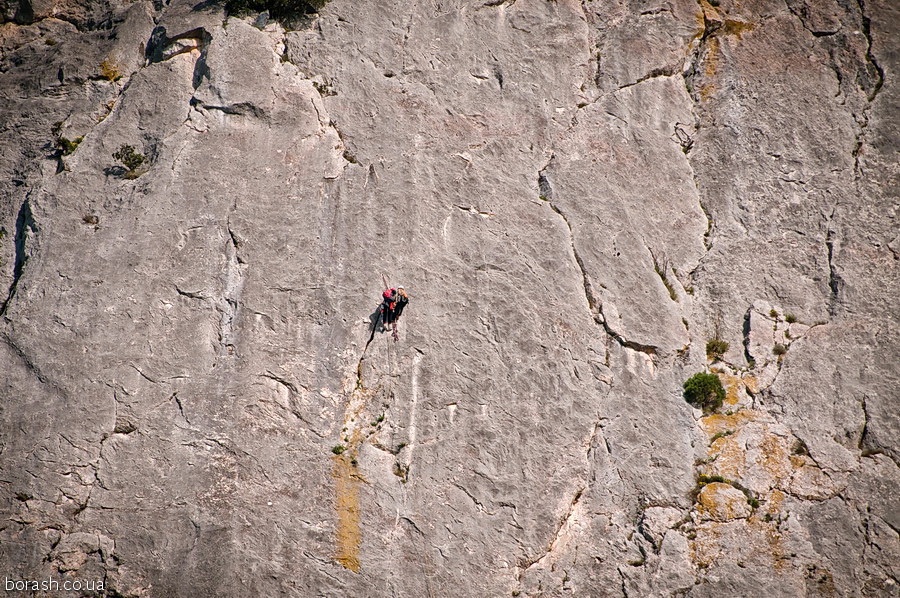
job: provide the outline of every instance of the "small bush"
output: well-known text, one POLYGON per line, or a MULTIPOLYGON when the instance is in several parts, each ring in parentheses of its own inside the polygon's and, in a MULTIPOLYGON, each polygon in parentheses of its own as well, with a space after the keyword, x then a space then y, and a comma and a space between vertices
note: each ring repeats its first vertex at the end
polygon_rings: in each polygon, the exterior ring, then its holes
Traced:
POLYGON ((773 318, 777 318, 779 315, 778 311, 774 309, 771 309, 769 313, 769 315, 773 318))
POLYGON ((783 356, 787 351, 787 347, 780 343, 776 343, 773 348, 773 353, 777 356, 783 356))
POLYGON ((720 359, 728 350, 730 345, 726 341, 716 338, 707 342, 706 351, 707 356, 712 359, 720 359))
POLYGON ((57 147, 60 149, 63 156, 67 156, 73 153, 81 142, 83 141, 83 136, 70 140, 66 137, 60 136, 57 140, 57 147))
POLYGON ((725 391, 717 375, 703 372, 694 375, 684 383, 684 397, 688 402, 696 407, 703 409, 704 412, 712 412, 719 408, 722 404, 726 395, 725 391))
POLYGON ((106 60, 100 64, 100 77, 109 81, 116 81, 122 78, 122 74, 114 63, 106 60))
POLYGON ((145 156, 135 151, 134 147, 130 145, 122 145, 116 152, 112 154, 112 157, 123 164, 128 169, 125 174, 125 178, 135 178, 138 176, 137 169, 145 162, 145 156))
POLYGON ((345 452, 346 448, 342 445, 337 445, 332 448, 332 453, 336 455, 340 455, 345 452))
POLYGON ((792 314, 786 314, 785 318, 786 322, 790 324, 795 323, 797 322, 797 318, 792 314))

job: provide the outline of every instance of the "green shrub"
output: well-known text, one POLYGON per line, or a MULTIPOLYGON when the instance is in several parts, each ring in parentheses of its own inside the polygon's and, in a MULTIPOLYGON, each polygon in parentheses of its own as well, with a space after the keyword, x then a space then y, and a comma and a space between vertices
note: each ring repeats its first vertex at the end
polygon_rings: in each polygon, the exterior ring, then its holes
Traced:
POLYGON ((688 402, 696 407, 703 409, 704 412, 712 412, 719 408, 722 404, 726 395, 725 391, 717 375, 703 372, 694 375, 684 383, 684 397, 688 402))
POLYGON ((773 352, 776 356, 780 356, 784 355, 787 351, 787 347, 780 343, 776 343, 773 348, 773 352))
POLYGON ((777 318, 778 316, 779 315, 777 310, 773 309, 771 309, 769 313, 769 315, 773 318, 777 318))
POLYGON ((145 162, 145 156, 135 151, 134 147, 130 145, 122 145, 117 151, 112 154, 113 158, 120 162, 126 167, 127 171, 124 176, 129 179, 138 177, 137 169, 145 162))
POLYGON ((345 452, 346 448, 342 445, 337 445, 332 448, 332 453, 336 455, 340 455, 345 452))
POLYGON ((730 345, 726 341, 716 338, 707 342, 706 351, 707 356, 712 359, 720 359, 728 350, 730 345))
POLYGON ((83 140, 83 136, 70 140, 66 137, 60 136, 57 140, 57 146, 61 151, 63 156, 67 156, 73 153, 78 146, 83 140))
POLYGON ((786 322, 790 324, 797 322, 797 319, 795 315, 791 314, 786 314, 785 317, 786 322))

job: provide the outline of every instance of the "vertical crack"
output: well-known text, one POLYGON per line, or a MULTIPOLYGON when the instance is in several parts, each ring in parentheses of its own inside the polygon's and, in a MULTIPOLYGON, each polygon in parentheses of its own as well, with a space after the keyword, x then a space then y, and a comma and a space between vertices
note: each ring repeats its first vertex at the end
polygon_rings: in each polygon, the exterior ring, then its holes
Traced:
POLYGON ((606 334, 622 346, 651 356, 657 353, 658 347, 651 345, 647 345, 626 339, 623 335, 613 330, 609 325, 603 313, 602 302, 595 290, 584 262, 576 248, 573 229, 566 215, 552 200, 553 195, 552 184, 545 173, 555 157, 551 156, 550 161, 538 173, 538 186, 541 191, 540 198, 548 203, 552 210, 560 216, 568 229, 570 244, 574 259, 582 275, 583 287, 589 311, 594 321, 603 328, 606 334))
POLYGON ((834 209, 831 213, 827 220, 827 226, 825 242, 827 254, 829 274, 828 283, 830 291, 828 302, 828 309, 829 315, 834 316, 840 303, 839 294, 843 282, 835 267, 834 258, 834 248, 835 244, 834 237, 834 231, 831 226, 831 220, 834 214, 834 209))
POLYGON ((862 24, 861 30, 866 40, 866 75, 871 78, 874 74, 874 81, 869 89, 866 80, 861 81, 858 75, 857 84, 866 92, 867 105, 863 108, 861 117, 859 119, 859 131, 856 138, 856 144, 852 152, 854 160, 854 178, 858 185, 860 177, 860 156, 864 142, 865 131, 868 126, 868 110, 883 86, 885 79, 885 72, 876 59, 872 51, 871 21, 866 13, 864 0, 857 0, 862 24))
POLYGON ((556 530, 546 548, 541 556, 524 560, 519 564, 520 572, 517 577, 520 584, 523 577, 529 569, 539 564, 553 553, 563 535, 565 526, 572 519, 575 509, 587 487, 580 487, 575 493, 570 503, 566 513, 559 522, 556 530))
POLYGON ((875 98, 883 86, 885 78, 885 73, 872 52, 871 20, 866 13, 864 0, 858 0, 862 22, 862 30, 867 42, 866 57, 867 61, 875 72, 876 76, 874 84, 871 91, 867 92, 867 98, 870 103, 874 101, 875 98))
POLYGON ((15 294, 18 285, 29 257, 26 253, 26 242, 29 235, 37 232, 38 228, 34 220, 29 200, 25 199, 19 210, 16 222, 16 229, 14 242, 15 248, 15 252, 13 278, 5 300, 0 308, 0 316, 5 315, 9 304, 15 294))
POLYGON ((239 251, 242 243, 229 224, 227 226, 228 237, 226 241, 223 292, 217 307, 221 314, 220 321, 219 341, 224 355, 233 355, 235 350, 236 334, 234 328, 238 310, 240 294, 246 277, 247 265, 239 251))
POLYGON ((865 453, 865 446, 868 432, 869 418, 867 407, 867 397, 864 395, 861 402, 861 405, 864 421, 858 444, 858 449, 864 453, 865 453))

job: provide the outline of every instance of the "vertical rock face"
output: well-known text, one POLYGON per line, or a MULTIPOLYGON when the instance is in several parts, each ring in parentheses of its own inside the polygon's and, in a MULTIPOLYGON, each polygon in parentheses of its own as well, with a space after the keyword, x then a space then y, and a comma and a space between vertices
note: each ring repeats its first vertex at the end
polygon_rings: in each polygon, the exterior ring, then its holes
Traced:
POLYGON ((621 2, 617 3, 531 0, 356 3, 338 0, 290 21, 291 31, 262 15, 232 16, 218 2, 84 2, 0 1, 0 198, 0 411, 2 415, 0 565, 10 580, 100 580, 112 596, 897 596, 900 558, 898 445, 900 210, 900 10, 890 1, 621 2), (396 341, 371 326, 384 274, 411 294, 396 341), (718 412, 701 412, 682 398, 682 382, 698 371, 717 372, 727 394, 718 412), (127 145, 144 160, 113 159, 127 145))

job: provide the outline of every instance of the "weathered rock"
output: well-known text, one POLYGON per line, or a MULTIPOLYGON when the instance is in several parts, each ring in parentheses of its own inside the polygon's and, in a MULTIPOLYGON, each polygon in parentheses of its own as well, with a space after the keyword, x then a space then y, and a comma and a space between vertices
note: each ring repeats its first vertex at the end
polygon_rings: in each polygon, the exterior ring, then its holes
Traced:
POLYGON ((889 2, 625 2, 618 5, 569 1, 330 3, 279 23, 255 14, 235 19, 217 2, 47 2, 0 2, 0 176, 0 419, 3 433, 1 563, 12 578, 99 578, 121 596, 449 596, 898 595, 897 472, 900 255, 898 249, 900 10, 889 2), (371 326, 384 275, 411 292, 395 341, 371 326), (719 413, 703 413, 683 400, 682 383, 705 368, 719 375, 727 394, 719 413), (705 355, 712 338, 730 344, 720 357, 705 355), (127 162, 125 145, 144 159, 127 162))

